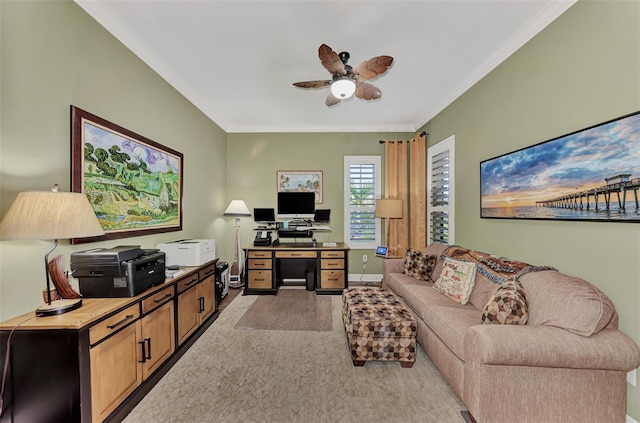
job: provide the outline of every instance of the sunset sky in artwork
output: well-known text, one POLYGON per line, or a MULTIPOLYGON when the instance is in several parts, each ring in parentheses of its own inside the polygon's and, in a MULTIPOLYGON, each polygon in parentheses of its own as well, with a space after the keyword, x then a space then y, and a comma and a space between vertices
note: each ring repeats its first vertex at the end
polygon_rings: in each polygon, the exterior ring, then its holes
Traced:
POLYGON ((481 162, 481 208, 535 206, 536 202, 575 192, 606 185, 605 178, 623 174, 631 174, 630 179, 640 178, 640 113, 613 122, 546 142, 492 159, 481 162))

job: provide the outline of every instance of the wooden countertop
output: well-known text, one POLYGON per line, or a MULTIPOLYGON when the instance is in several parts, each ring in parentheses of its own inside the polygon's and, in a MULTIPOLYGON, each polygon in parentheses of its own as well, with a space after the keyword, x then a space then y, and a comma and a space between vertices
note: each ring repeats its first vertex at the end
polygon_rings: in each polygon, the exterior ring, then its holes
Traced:
POLYGON ((174 278, 167 278, 163 284, 154 286, 135 297, 117 298, 83 298, 81 307, 76 310, 60 315, 37 317, 33 311, 0 322, 0 330, 15 330, 64 329, 73 329, 78 330, 95 322, 118 310, 130 305, 169 286, 175 285, 179 281, 208 266, 217 262, 213 260, 196 267, 183 267, 185 272, 174 278))

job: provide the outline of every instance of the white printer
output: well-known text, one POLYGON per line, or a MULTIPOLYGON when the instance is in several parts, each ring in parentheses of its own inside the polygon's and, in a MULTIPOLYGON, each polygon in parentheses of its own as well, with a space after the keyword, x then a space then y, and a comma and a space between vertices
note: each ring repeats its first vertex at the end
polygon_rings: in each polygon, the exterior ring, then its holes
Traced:
POLYGON ((215 239, 184 239, 158 244, 156 248, 165 253, 167 266, 175 265, 184 266, 198 266, 215 258, 215 239))

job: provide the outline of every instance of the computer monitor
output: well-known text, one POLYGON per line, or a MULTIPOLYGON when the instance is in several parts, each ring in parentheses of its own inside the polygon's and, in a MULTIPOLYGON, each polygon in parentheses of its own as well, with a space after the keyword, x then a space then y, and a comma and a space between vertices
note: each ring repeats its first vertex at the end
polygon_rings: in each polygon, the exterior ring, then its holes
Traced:
POLYGON ((316 209, 315 212, 314 217, 314 221, 317 222, 326 223, 330 222, 330 214, 331 210, 329 209, 316 209))
POLYGON ((279 192, 277 204, 278 204, 277 214, 279 219, 310 219, 314 217, 315 207, 315 193, 308 191, 289 191, 287 192, 279 192))
POLYGON ((254 221, 260 223, 272 223, 276 221, 275 216, 275 212, 273 208, 254 208, 253 211, 254 221))

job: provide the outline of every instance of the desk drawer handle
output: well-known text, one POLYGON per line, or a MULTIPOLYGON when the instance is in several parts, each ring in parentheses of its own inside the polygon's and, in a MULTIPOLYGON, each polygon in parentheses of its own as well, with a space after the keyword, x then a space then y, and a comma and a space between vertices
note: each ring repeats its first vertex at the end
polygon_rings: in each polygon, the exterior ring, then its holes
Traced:
POLYGON ((259 266, 265 266, 265 263, 254 263, 254 266, 258 267, 259 266))
POLYGON ((131 313, 130 315, 126 315, 126 317, 120 321, 106 327, 109 329, 114 329, 119 326, 123 324, 127 321, 135 317, 131 313))
POLYGON ((204 271, 205 276, 207 276, 211 275, 216 271, 212 269, 207 270, 209 271, 204 271))
POLYGON ((330 266, 340 266, 340 264, 338 263, 326 263, 330 266))
POLYGON ((338 278, 328 278, 329 281, 338 281, 338 278))
POLYGON ((255 281, 265 281, 265 278, 255 278, 255 281))
POLYGON ((171 297, 172 295, 171 293, 167 293, 161 298, 159 298, 153 301, 156 303, 158 303, 162 301, 167 298, 171 297))

